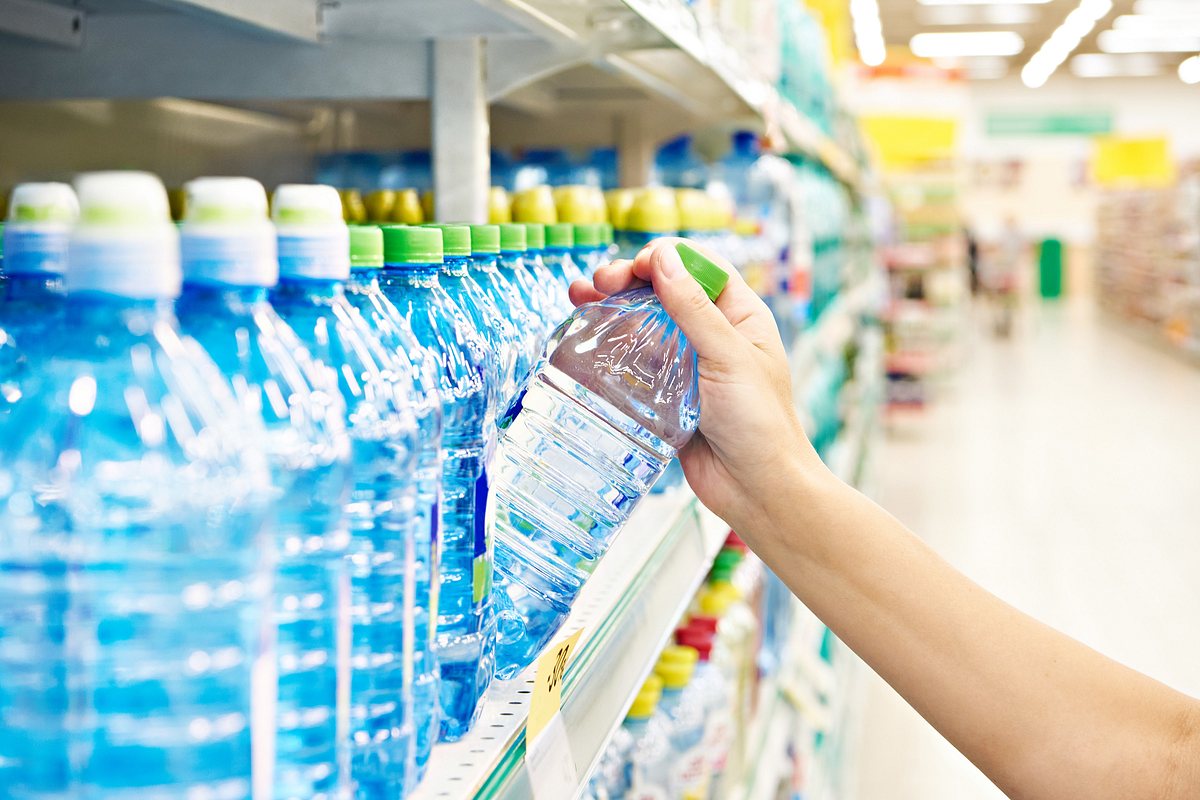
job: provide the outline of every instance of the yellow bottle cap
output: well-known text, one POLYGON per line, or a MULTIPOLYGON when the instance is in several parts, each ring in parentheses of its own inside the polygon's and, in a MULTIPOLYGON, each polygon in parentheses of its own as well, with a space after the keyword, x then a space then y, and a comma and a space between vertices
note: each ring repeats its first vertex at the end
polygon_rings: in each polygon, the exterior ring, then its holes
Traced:
POLYGON ((365 204, 368 220, 375 223, 391 222, 393 213, 397 200, 397 192, 393 190, 377 190, 368 194, 365 200, 365 204))
POLYGON ((419 225, 425 222, 424 214, 417 191, 413 189, 404 189, 397 192, 396 200, 392 213, 391 222, 410 225, 419 225))
POLYGON ((575 224, 587 224, 603 221, 594 218, 593 201, 589 192, 589 187, 577 185, 555 187, 554 196, 559 221, 575 224))
POLYGON ((691 680, 698 658, 698 652, 693 648, 678 645, 674 645, 665 649, 663 654, 654 667, 655 673, 661 678, 666 689, 676 690, 684 688, 691 680), (681 652, 690 650, 690 655, 681 652))
POLYGON ((431 190, 425 190, 421 195, 421 205, 424 215, 425 221, 431 221, 435 220, 436 216, 435 193, 431 190))
POLYGON ((586 186, 585 191, 588 202, 590 217, 590 222, 603 224, 608 222, 608 213, 606 199, 603 191, 598 186, 586 186))
POLYGON ((366 208, 361 193, 356 189, 344 189, 339 191, 342 205, 343 218, 348 223, 361 223, 366 222, 367 218, 366 208))
POLYGON ((550 186, 537 186, 518 193, 514 196, 512 204, 512 219, 517 222, 551 224, 558 222, 558 217, 553 194, 550 186))
POLYGON ((633 203, 635 191, 630 189, 611 189, 605 195, 609 222, 618 230, 625 230, 628 213, 633 203))
POLYGON ((723 616, 734 603, 738 600, 740 595, 734 587, 726 583, 716 583, 705 588, 700 594, 699 605, 703 614, 718 617, 723 616))
POLYGON ((649 187, 637 191, 626 219, 625 230, 666 235, 677 233, 679 229, 679 213, 674 190, 664 187, 649 187))
POLYGON ((651 674, 640 688, 627 714, 627 718, 638 719, 647 719, 653 715, 660 699, 663 685, 662 679, 655 674, 651 674))
POLYGON ((504 188, 497 186, 492 186, 489 191, 488 200, 488 224, 504 224, 512 222, 510 201, 507 193, 504 188))
POLYGON ((676 197, 679 214, 679 227, 681 231, 691 232, 709 230, 712 218, 712 206, 709 195, 701 190, 692 188, 677 189, 676 197))

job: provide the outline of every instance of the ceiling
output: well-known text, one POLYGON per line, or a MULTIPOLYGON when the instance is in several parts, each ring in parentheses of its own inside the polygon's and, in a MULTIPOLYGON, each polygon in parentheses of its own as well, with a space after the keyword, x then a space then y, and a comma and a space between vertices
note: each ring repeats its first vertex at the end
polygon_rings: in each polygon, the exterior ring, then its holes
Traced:
MULTIPOLYGON (((984 79, 1020 74, 1021 69, 1064 21, 1080 4, 1080 0, 1054 0, 1018 3, 1002 0, 957 0, 960 4, 951 4, 950 0, 878 0, 883 31, 888 46, 907 50, 912 37, 920 33, 982 31, 1016 31, 1024 40, 1024 48, 1016 56, 962 59, 959 63, 969 77, 984 79)), ((1116 68, 1132 69, 1172 76, 1180 62, 1194 53, 1162 53, 1125 56, 1109 60, 1116 68)), ((1136 0, 1113 0, 1113 7, 1071 53, 1072 59, 1075 55, 1101 53, 1096 38, 1101 32, 1110 29, 1117 16, 1133 13, 1136 0)), ((1058 70, 1072 69, 1071 58, 1058 70)), ((1200 0, 1193 0, 1199 9, 1200 0)))

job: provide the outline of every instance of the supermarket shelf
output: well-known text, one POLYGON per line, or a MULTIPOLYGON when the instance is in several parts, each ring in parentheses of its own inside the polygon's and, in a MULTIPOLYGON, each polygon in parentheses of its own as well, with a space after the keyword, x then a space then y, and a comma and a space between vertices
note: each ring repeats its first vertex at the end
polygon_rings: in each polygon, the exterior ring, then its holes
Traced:
MULTIPOLYGON (((562 711, 571 752, 580 781, 586 778, 627 709, 727 535, 728 526, 704 509, 684 485, 662 494, 646 497, 582 591, 563 630, 564 637, 576 630, 583 630, 564 679, 562 711)), ((419 800, 477 797, 527 799, 533 796, 525 759, 525 727, 534 667, 511 681, 496 684, 488 695, 482 715, 472 732, 459 743, 437 745, 428 775, 414 796, 419 800)))

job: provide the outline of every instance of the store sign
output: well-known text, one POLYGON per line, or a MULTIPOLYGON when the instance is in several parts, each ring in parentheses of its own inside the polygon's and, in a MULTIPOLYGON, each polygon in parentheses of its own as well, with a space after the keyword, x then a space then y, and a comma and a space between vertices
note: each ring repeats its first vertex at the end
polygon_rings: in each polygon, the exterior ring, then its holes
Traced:
POLYGON ((1109 134, 1113 129, 1112 113, 1105 111, 1086 112, 1052 112, 1038 113, 1016 112, 993 112, 988 114, 986 120, 986 134, 993 137, 1016 136, 1087 136, 1109 134))

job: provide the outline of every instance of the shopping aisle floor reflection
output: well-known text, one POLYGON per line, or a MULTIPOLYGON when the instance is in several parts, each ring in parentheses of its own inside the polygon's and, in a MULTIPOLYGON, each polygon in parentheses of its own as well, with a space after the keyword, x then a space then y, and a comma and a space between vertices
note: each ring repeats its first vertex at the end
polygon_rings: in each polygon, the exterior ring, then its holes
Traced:
MULTIPOLYGON (((904 422, 881 443, 874 466, 879 501, 967 575, 1012 604, 1110 656, 1193 696, 1200 696, 1200 490, 1200 369, 1141 341, 1086 305, 1034 309, 1024 314, 1011 341, 998 341, 986 333, 981 320, 967 352, 969 357, 937 404, 919 418, 904 422)), ((1004 796, 873 674, 866 676, 857 757, 850 759, 847 797, 862 800, 971 800, 1004 796)))

